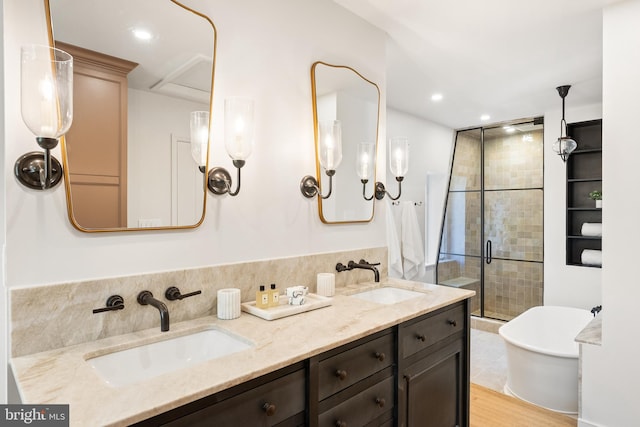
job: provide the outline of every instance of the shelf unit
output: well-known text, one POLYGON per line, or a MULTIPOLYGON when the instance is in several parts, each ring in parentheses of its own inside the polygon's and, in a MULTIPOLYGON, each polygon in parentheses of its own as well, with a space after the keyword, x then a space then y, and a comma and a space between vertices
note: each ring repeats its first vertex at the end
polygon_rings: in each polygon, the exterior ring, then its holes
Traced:
POLYGON ((578 148, 567 158, 566 173, 567 196, 566 207, 566 265, 572 265, 590 267, 598 266, 584 265, 581 261, 581 252, 586 249, 602 250, 602 237, 581 236, 582 223, 602 223, 602 208, 595 208, 595 202, 587 196, 593 190, 602 190, 602 119, 568 124, 568 134, 578 142, 578 148))

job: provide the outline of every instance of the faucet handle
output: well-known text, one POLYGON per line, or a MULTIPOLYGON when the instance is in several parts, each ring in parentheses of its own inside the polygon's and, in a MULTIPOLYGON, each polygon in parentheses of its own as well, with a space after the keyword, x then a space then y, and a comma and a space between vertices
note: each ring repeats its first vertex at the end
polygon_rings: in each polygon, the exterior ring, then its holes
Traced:
POLYGON ((345 270, 350 270, 350 268, 341 263, 337 263, 336 266, 336 271, 338 272, 347 271, 345 270))
POLYGON ((173 286, 166 289, 165 293, 165 297, 170 301, 181 300, 185 298, 200 294, 203 292, 200 290, 185 294, 181 294, 179 288, 173 286))
POLYGON ((112 295, 107 299, 105 307, 92 310, 94 314, 108 311, 112 311, 124 309, 124 302, 123 298, 119 295, 112 295))
POLYGON ((361 264, 365 264, 371 266, 377 266, 381 264, 380 262, 376 263, 370 263, 363 259, 360 259, 359 263, 361 264))

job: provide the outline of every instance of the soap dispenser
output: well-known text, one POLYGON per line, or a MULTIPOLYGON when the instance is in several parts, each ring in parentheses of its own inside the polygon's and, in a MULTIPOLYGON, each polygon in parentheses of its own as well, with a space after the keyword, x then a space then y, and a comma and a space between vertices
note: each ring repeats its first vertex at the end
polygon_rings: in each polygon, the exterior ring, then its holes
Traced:
POLYGON ((259 287, 259 291, 256 292, 256 306, 259 308, 268 308, 270 302, 269 295, 268 291, 265 290, 265 286, 264 285, 260 285, 259 287))
POLYGON ((279 292, 277 289, 275 284, 271 284, 270 286, 269 295, 269 306, 272 307, 278 307, 279 305, 279 292))

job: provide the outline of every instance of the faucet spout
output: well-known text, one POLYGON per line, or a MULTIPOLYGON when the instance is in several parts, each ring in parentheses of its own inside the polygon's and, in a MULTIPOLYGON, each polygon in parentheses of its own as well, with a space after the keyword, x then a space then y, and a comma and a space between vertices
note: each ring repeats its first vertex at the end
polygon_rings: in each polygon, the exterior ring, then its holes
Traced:
POLYGON ((380 282, 379 270, 375 267, 381 263, 377 263, 373 264, 369 263, 363 259, 362 259, 357 263, 353 261, 349 261, 348 266, 347 266, 349 270, 354 269, 365 269, 370 270, 374 272, 374 278, 375 282, 380 282))
POLYGON ((137 299, 138 303, 142 305, 150 305, 154 307, 159 310, 160 316, 161 330, 162 332, 169 331, 170 325, 169 316, 169 312, 165 304, 161 301, 155 299, 150 291, 145 290, 139 293, 137 299))

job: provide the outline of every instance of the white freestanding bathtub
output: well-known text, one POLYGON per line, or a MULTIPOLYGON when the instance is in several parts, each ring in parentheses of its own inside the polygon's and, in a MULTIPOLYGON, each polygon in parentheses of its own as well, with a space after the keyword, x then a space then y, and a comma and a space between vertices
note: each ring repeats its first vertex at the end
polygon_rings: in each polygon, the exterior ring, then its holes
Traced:
POLYGON ((499 328, 499 333, 506 343, 507 367, 507 382, 504 388, 505 392, 523 400, 554 411, 571 414, 578 413, 578 358, 579 348, 574 339, 593 317, 589 310, 568 307, 550 306, 538 306, 529 309, 499 328))

